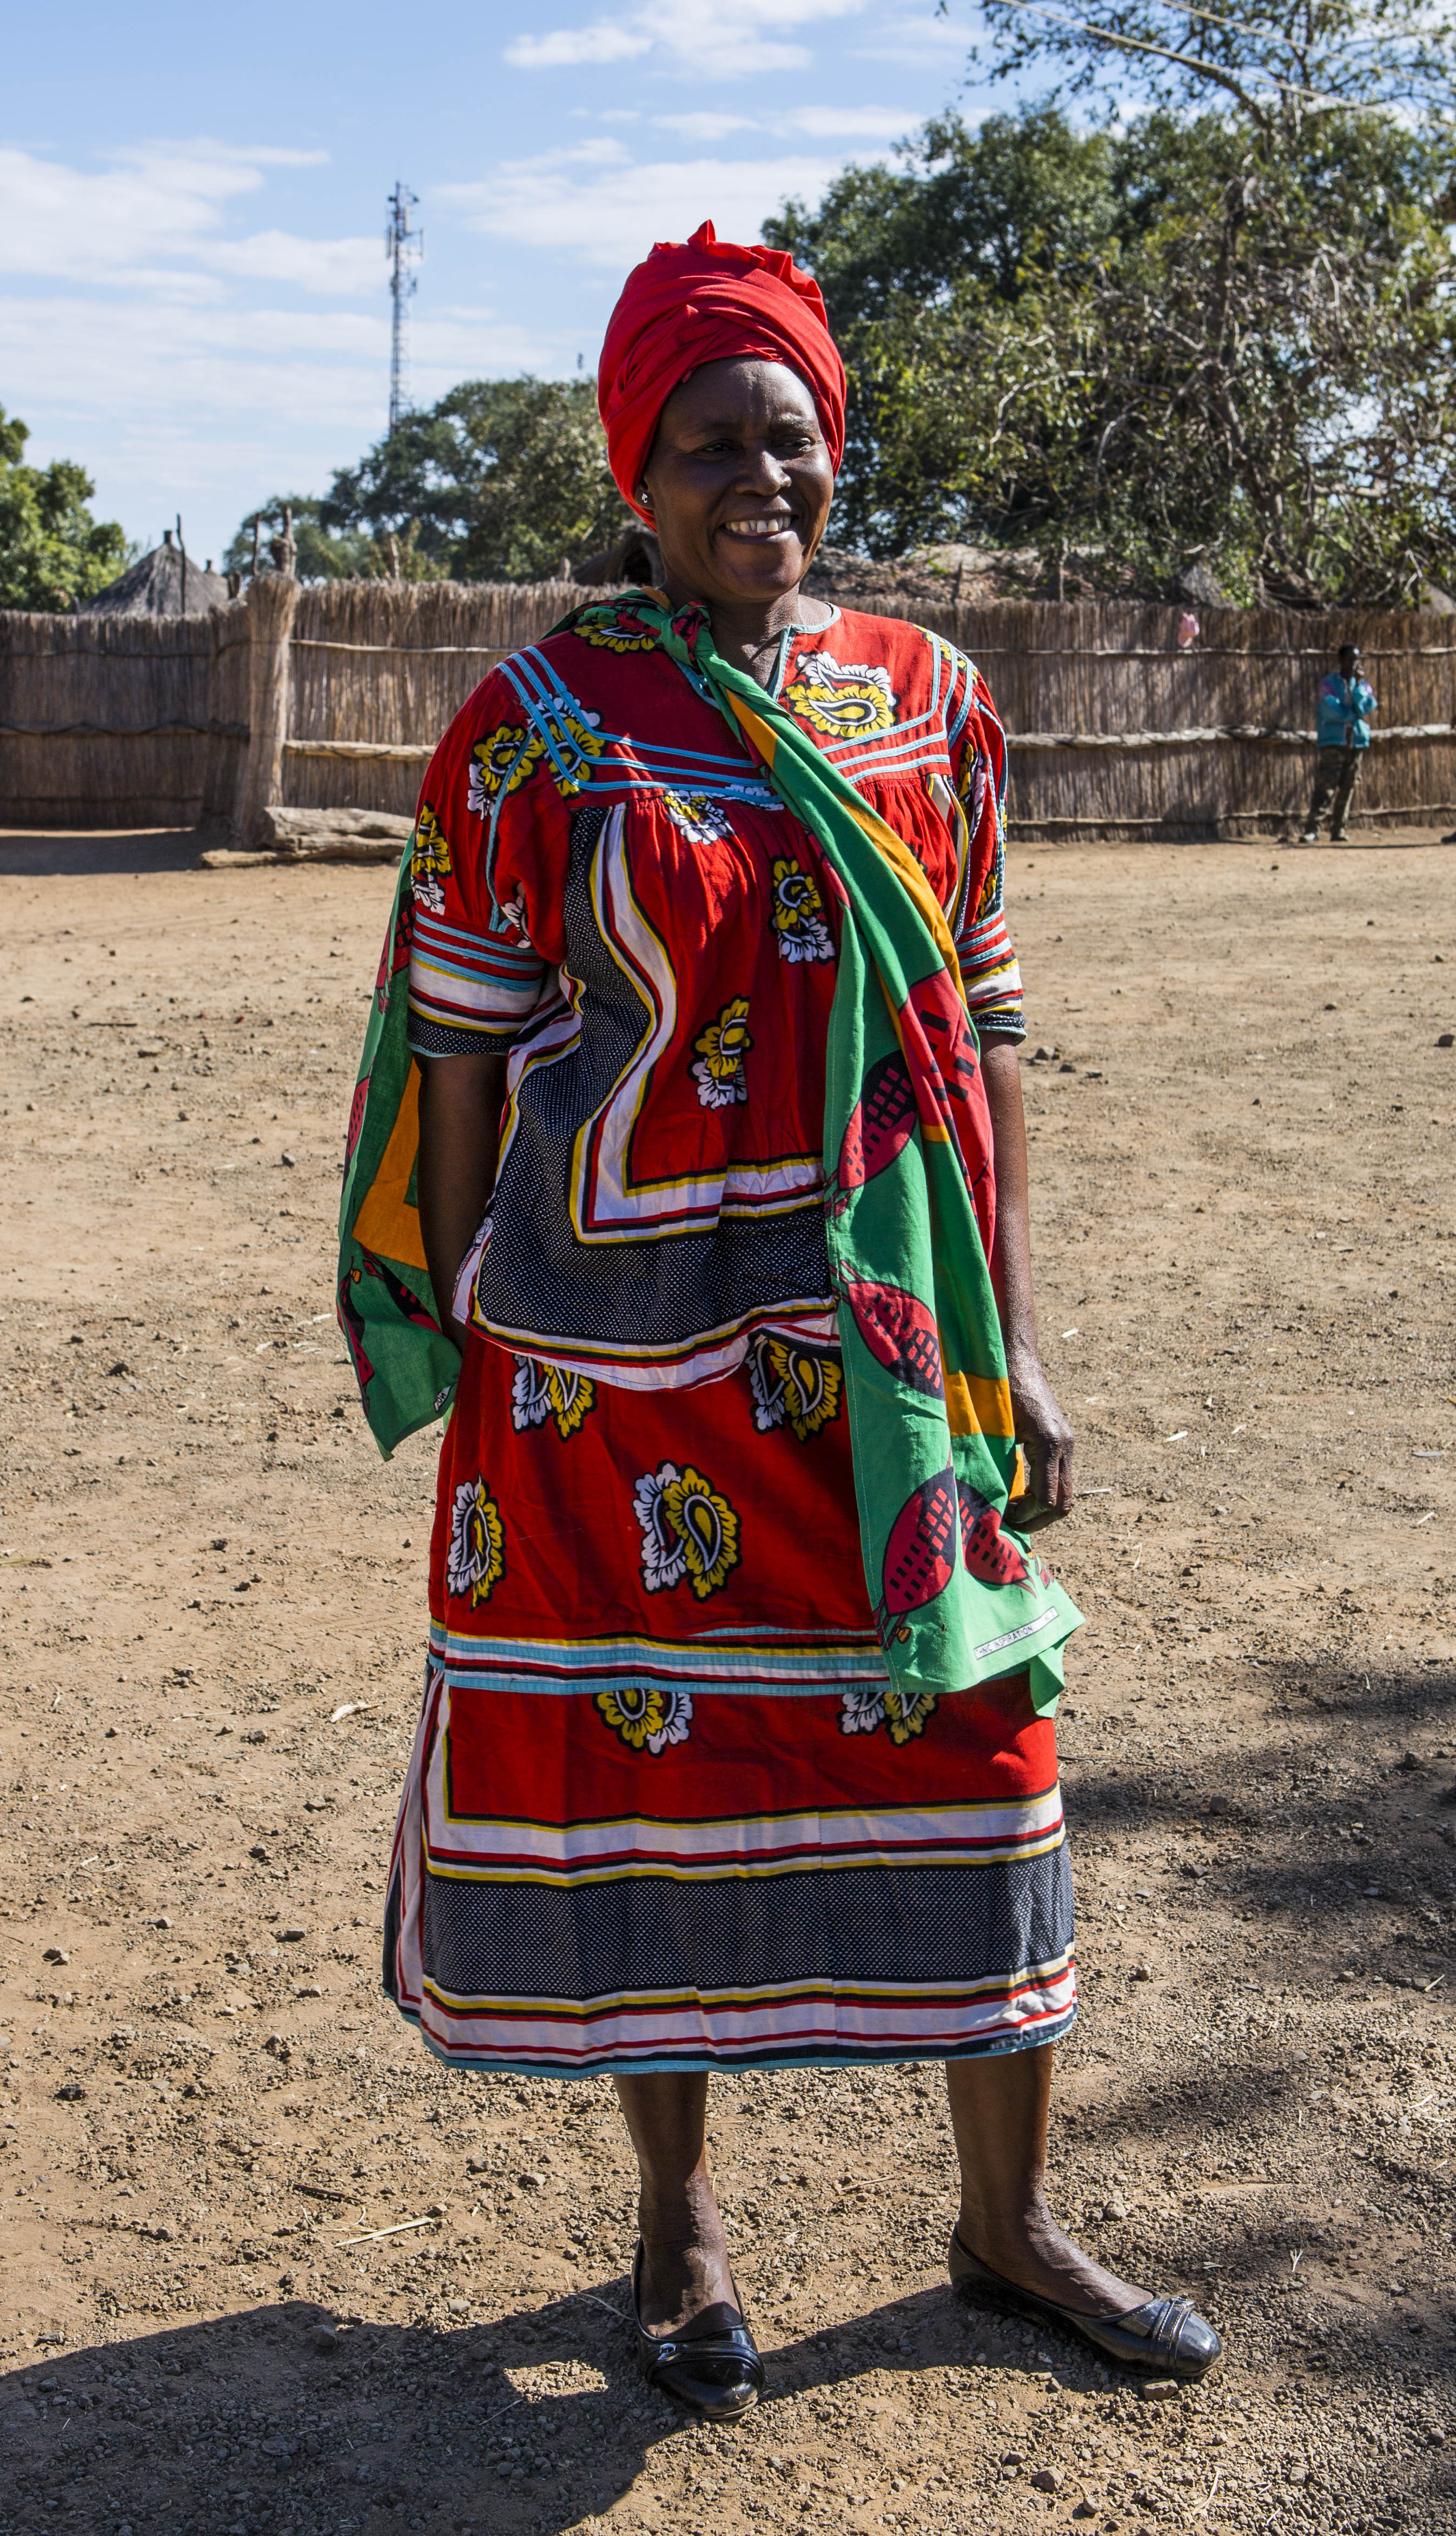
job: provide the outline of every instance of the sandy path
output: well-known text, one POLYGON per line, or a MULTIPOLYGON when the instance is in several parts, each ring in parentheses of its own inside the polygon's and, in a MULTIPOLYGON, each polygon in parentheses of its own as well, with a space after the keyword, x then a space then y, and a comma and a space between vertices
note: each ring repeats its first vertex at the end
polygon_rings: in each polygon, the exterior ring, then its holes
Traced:
POLYGON ((715 2090, 719 2178, 773 2396, 736 2436, 698 2434, 638 2392, 622 2334, 630 2178, 607 2088, 447 2077, 378 1996, 379 1894, 422 1655, 429 1441, 380 1465, 354 1409, 329 1291, 341 1133, 390 885, 381 872, 194 872, 185 840, 0 842, 4 1188, 4 1852, 0 2528, 382 2536, 385 2529, 1007 2529, 1080 2518, 1102 2528, 1446 2528, 1456 2456, 1452 2155, 1456 1728, 1452 1668, 1456 1049, 1456 862, 1440 851, 1022 850, 1010 885, 1042 1061, 1028 1064, 1045 1354, 1079 1426, 1084 1501, 1055 1551, 1087 1617, 1063 1730, 1087 2012, 1065 2059, 1055 2155, 1059 2200, 1108 2261, 1205 2303, 1229 2337, 1229 2365, 1200 2394, 1147 2402, 1068 2342, 957 2307, 943 2286, 952 2163, 934 2071, 743 2080, 715 2090))

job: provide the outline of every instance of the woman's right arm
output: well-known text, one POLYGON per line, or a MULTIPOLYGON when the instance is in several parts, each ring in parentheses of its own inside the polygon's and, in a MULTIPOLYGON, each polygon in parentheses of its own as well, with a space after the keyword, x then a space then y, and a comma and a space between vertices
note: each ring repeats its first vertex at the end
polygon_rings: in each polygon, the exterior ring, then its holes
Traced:
POLYGON ((506 1084, 507 1057, 503 1052, 417 1058, 421 1076, 416 1192, 423 1244, 441 1324, 463 1348, 467 1333, 450 1308, 460 1267, 487 1210, 495 1183, 506 1084))

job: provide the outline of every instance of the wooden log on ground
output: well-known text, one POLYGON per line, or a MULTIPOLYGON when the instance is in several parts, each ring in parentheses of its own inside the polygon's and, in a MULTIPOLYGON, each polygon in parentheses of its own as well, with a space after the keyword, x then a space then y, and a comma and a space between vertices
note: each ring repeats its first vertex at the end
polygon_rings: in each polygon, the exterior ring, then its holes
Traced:
POLYGON ((254 848, 213 848, 200 856, 203 866, 214 869, 240 868, 264 864, 338 862, 397 864, 410 840, 413 823, 408 815, 352 808, 329 809, 297 808, 276 803, 266 806, 258 823, 258 845, 254 848))
POLYGON ((208 849, 198 858, 203 867, 214 869, 311 864, 323 862, 397 865, 401 850, 397 842, 332 835, 298 843, 296 847, 241 849, 231 847, 208 849))
POLYGON ((259 842, 280 847, 298 848, 330 838, 392 842, 396 857, 411 835, 413 822, 408 814, 353 807, 295 807, 274 802, 267 807, 261 820, 259 842))

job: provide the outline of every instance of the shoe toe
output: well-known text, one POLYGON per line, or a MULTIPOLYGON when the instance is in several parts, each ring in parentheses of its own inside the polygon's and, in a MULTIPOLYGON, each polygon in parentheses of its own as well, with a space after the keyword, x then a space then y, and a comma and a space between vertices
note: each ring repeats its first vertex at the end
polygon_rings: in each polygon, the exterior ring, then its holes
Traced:
POLYGON ((732 2419, 752 2408, 758 2401, 760 2387, 756 2375, 745 2370, 721 2378, 696 2375, 679 2377, 672 2391, 681 2393, 682 2399, 705 2418, 723 2420, 732 2419))
POLYGON ((663 2391, 704 2418, 722 2420, 736 2418, 756 2404, 764 2382, 764 2371, 757 2354, 695 2355, 690 2346, 678 2345, 651 2371, 652 2381, 663 2391))
POLYGON ((1216 2329, 1198 2313, 1192 2312, 1182 2320, 1176 2340, 1175 2356, 1178 2362, 1204 2370, 1212 2366, 1223 2354, 1222 2340, 1216 2329))

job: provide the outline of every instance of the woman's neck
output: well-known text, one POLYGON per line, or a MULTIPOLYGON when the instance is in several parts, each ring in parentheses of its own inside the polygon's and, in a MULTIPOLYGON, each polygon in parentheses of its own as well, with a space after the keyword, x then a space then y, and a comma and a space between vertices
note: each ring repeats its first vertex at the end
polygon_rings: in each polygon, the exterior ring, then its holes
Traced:
POLYGON ((669 574, 665 576, 668 595, 674 607, 690 602, 702 605, 708 614, 716 647, 724 659, 767 687, 772 677, 777 650, 785 632, 796 629, 817 630, 833 621, 834 609, 823 602, 804 595, 800 586, 761 599, 705 598, 669 574))

